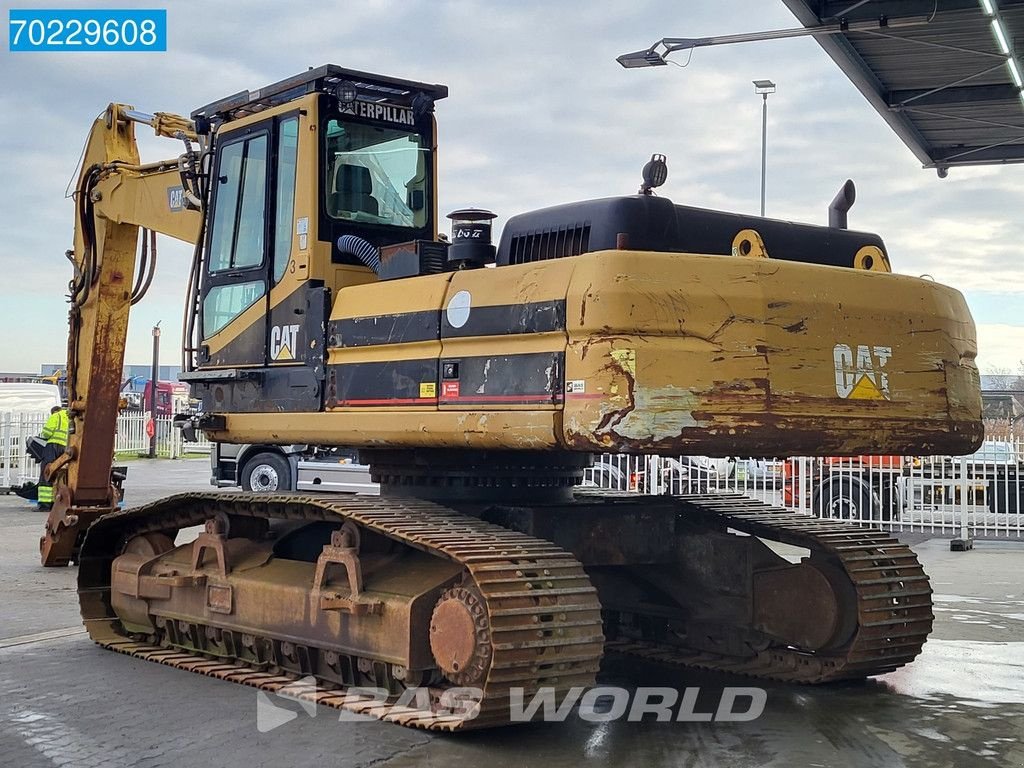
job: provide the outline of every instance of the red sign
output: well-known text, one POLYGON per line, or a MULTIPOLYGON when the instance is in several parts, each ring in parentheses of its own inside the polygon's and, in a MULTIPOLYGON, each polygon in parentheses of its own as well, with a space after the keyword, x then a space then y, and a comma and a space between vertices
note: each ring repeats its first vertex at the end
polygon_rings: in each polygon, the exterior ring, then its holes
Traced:
POLYGON ((155 434, 155 424, 153 419, 147 420, 145 430, 148 437, 152 438, 155 434))
POLYGON ((442 397, 447 398, 457 398, 460 394, 460 387, 458 381, 446 381, 442 383, 442 397))

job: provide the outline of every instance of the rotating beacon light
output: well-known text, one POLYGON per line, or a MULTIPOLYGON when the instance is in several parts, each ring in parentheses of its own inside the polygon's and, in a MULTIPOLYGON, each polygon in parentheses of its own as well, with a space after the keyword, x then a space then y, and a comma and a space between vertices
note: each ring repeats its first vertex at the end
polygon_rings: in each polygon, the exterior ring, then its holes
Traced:
POLYGON ((454 211, 446 216, 452 220, 452 237, 447 256, 449 267, 456 269, 479 268, 495 261, 496 252, 492 242, 492 220, 497 217, 493 212, 482 209, 467 208, 454 211))

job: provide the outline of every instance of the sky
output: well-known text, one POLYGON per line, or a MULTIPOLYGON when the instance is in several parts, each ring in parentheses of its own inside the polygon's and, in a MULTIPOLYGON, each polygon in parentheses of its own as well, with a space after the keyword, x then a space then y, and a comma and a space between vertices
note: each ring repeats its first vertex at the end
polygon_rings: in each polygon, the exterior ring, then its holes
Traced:
MULTIPOLYGON (((779 86, 769 98, 767 216, 825 224, 827 205, 845 179, 854 178, 858 191, 849 226, 882 235, 896 272, 933 277, 964 292, 977 323, 981 372, 1014 369, 1024 356, 1024 294, 1019 246, 1024 238, 1024 165, 953 169, 945 180, 925 169, 812 39, 802 38, 705 49, 672 56, 681 66, 625 70, 615 62, 616 55, 645 48, 662 37, 694 37, 800 26, 782 3, 774 0, 412 0, 196 2, 143 3, 168 9, 167 53, 22 53, 0 52, 0 157, 2 161, 0 255, 0 370, 33 372, 66 356, 66 297, 70 268, 64 256, 73 238, 73 204, 64 196, 92 121, 112 100, 143 110, 188 113, 197 106, 328 63, 450 86, 450 96, 437 104, 441 214, 466 206, 490 208, 502 222, 514 213, 581 199, 636 193, 643 164, 656 152, 668 155, 669 177, 660 193, 678 203, 755 214, 759 209, 761 104, 750 81, 768 77, 779 86)), ((162 238, 158 273, 147 298, 132 310, 126 363, 146 363, 151 356, 151 326, 162 323, 163 363, 177 361, 190 246, 162 238)), ((152 136, 138 128, 144 162, 178 155, 179 144, 152 136)), ((132 3, 47 1, 13 7, 133 8, 132 3)))

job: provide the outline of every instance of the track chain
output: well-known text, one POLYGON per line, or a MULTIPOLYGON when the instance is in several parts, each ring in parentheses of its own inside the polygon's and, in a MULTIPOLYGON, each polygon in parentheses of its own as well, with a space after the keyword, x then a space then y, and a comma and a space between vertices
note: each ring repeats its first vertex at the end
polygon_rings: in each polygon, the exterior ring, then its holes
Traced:
POLYGON ((932 628, 933 617, 930 582, 912 549, 883 531, 791 512, 738 495, 700 495, 674 496, 681 516, 703 525, 728 528, 764 539, 807 549, 825 555, 844 572, 854 587, 857 600, 857 626, 849 642, 839 652, 809 653, 790 648, 770 648, 744 658, 690 650, 672 644, 627 640, 609 642, 606 649, 661 662, 793 683, 818 683, 882 674, 897 669, 916 658, 932 628))
MULTIPOLYGON (((85 626, 93 640, 110 650, 274 692, 293 684, 299 674, 270 672, 245 665, 125 637, 109 603, 110 564, 128 538, 143 533, 199 525, 216 514, 301 520, 350 521, 407 545, 463 564, 485 602, 490 626, 491 661, 479 703, 463 712, 439 712, 389 705, 341 688, 291 693, 316 703, 418 728, 450 731, 499 725, 509 722, 509 688, 523 688, 527 698, 540 687, 553 687, 558 697, 574 686, 593 686, 603 650, 601 614, 596 592, 579 562, 570 554, 552 544, 423 501, 310 495, 180 494, 140 507, 104 516, 90 528, 81 552, 79 592, 85 626)), ((445 688, 430 688, 431 699, 435 701, 445 688)))
MULTIPOLYGON (((527 696, 543 685, 562 693, 574 686, 592 686, 600 662, 602 637, 598 597, 578 560, 555 545, 422 501, 309 495, 181 494, 136 509, 120 511, 102 518, 91 529, 83 547, 79 589, 87 630, 96 643, 115 651, 272 692, 287 688, 292 696, 411 727, 451 731, 509 723, 508 690, 522 686, 527 696), (486 602, 492 633, 493 657, 479 707, 462 714, 387 705, 343 688, 303 692, 288 688, 301 677, 125 638, 109 604, 109 568, 127 537, 147 532, 198 525, 219 512, 242 516, 306 520, 352 521, 408 545, 464 564, 486 602)), ((615 640, 606 649, 659 662, 794 683, 815 683, 887 673, 915 659, 929 634, 933 620, 930 583, 912 550, 883 531, 809 517, 735 495, 692 495, 673 498, 681 517, 710 529, 723 528, 806 549, 826 557, 845 572, 856 592, 858 622, 850 641, 839 651, 813 654, 790 648, 770 648, 742 658, 649 641, 615 640)), ((432 701, 445 689, 430 688, 432 701)))

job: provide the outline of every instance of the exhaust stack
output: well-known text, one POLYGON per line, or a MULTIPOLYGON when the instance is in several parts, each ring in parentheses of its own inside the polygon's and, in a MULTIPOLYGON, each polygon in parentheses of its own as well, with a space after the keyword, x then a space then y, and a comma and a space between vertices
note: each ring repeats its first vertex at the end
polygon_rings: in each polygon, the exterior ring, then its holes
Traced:
POLYGON ((828 226, 832 228, 843 229, 848 229, 848 224, 847 213, 854 203, 856 198, 856 190, 854 182, 848 179, 840 189, 830 204, 828 210, 828 226))

